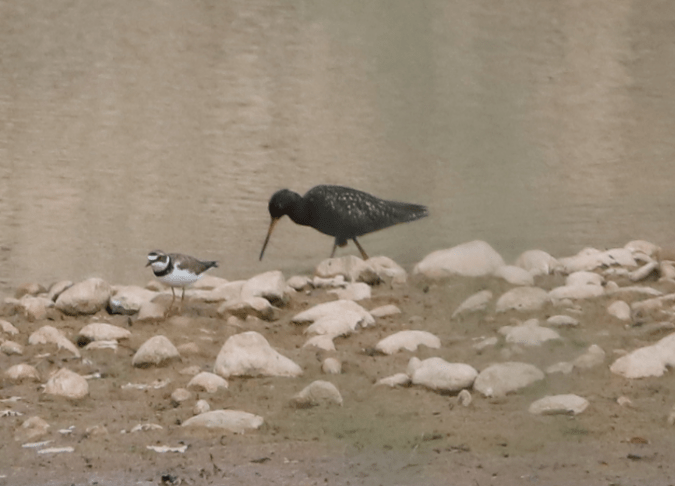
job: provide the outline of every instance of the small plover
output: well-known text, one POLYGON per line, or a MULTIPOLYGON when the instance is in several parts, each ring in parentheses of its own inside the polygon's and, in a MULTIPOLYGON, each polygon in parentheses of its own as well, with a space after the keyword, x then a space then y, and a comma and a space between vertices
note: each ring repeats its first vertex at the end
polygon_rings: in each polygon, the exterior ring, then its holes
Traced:
POLYGON ((155 250, 150 252, 147 257, 148 261, 147 266, 151 266, 155 277, 161 282, 170 286, 172 291, 173 297, 172 301, 167 311, 167 315, 174 303, 176 298, 174 288, 181 287, 182 291, 180 310, 182 311, 182 306, 186 287, 197 281, 207 270, 213 267, 217 267, 217 261, 201 261, 191 256, 177 253, 165 253, 159 250, 155 250))

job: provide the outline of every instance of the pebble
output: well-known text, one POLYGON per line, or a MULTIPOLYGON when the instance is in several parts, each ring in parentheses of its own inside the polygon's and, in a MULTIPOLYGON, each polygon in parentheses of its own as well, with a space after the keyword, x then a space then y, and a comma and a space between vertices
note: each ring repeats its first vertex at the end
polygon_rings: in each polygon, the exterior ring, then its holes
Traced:
POLYGON ((331 404, 343 405, 343 401, 342 397, 338 389, 332 383, 322 380, 314 381, 293 397, 291 401, 296 407, 303 408, 331 404))
POLYGON ((194 388, 202 390, 208 393, 215 393, 219 390, 228 390, 228 382, 223 378, 213 373, 207 372, 200 372, 191 379, 186 388, 194 388))
POLYGON ((356 331, 359 325, 363 320, 362 316, 358 313, 349 311, 339 314, 327 315, 318 319, 305 330, 306 334, 328 335, 332 337, 339 336, 346 336, 356 331))
POLYGON ((272 305, 279 306, 283 306, 289 301, 289 288, 282 272, 277 270, 263 273, 255 276, 247 280, 242 287, 241 292, 241 300, 245 302, 254 297, 261 297, 269 301, 272 305))
POLYGON ((567 276, 565 282, 565 286, 571 286, 569 287, 584 285, 592 285, 603 286, 605 282, 603 277, 599 274, 594 272, 584 271, 579 271, 571 273, 567 276))
POLYGON ((92 323, 83 327, 79 332, 77 338, 78 343, 88 343, 94 341, 117 341, 123 339, 127 339, 131 336, 131 332, 121 327, 105 323, 92 323))
POLYGON ((582 412, 588 407, 589 403, 585 398, 572 394, 559 395, 547 396, 532 403, 528 409, 529 413, 539 415, 566 414, 577 415, 582 412))
POLYGON ((7 378, 14 382, 31 381, 39 382, 41 379, 39 373, 36 368, 30 365, 23 363, 11 366, 7 369, 4 374, 7 378))
POLYGON ((24 346, 11 340, 7 340, 0 343, 0 351, 9 356, 12 355, 24 355, 24 346))
POLYGON ((471 313, 479 311, 483 311, 487 309, 488 303, 493 299, 493 293, 487 289, 476 293, 465 299, 453 313, 451 318, 467 313, 471 313))
POLYGON ((57 329, 52 326, 47 325, 40 328, 32 333, 29 337, 28 341, 29 345, 56 344, 59 349, 65 349, 73 354, 74 356, 79 358, 81 356, 79 351, 74 344, 70 341, 57 329))
POLYGON ((86 379, 78 374, 66 368, 62 368, 52 375, 45 386, 45 393, 50 395, 59 396, 74 400, 83 398, 89 394, 89 387, 86 379))
POLYGON ((595 367, 604 363, 606 355, 605 351, 597 345, 594 344, 589 347, 585 353, 575 359, 572 363, 575 368, 586 369, 595 367))
POLYGON ((376 350, 388 355, 394 354, 402 350, 415 351, 421 344, 433 349, 437 349, 441 347, 441 342, 438 337, 426 331, 412 330, 406 330, 400 331, 385 338, 378 342, 375 346, 376 350))
POLYGON ((515 310, 525 312, 541 310, 549 301, 549 294, 543 289, 536 287, 517 287, 506 292, 497 300, 496 307, 496 312, 503 312, 509 310, 515 310))
POLYGON ((554 330, 546 327, 538 326, 538 319, 530 319, 521 325, 515 326, 504 326, 499 329, 500 334, 505 335, 505 342, 526 346, 538 346, 549 340, 561 339, 560 335, 554 330))
POLYGON ((262 417, 247 412, 232 410, 215 410, 199 414, 188 419, 182 423, 182 427, 196 427, 210 429, 216 429, 216 432, 224 431, 228 431, 241 434, 250 429, 257 429, 265 422, 262 417))
POLYGON ((115 314, 132 315, 137 313, 145 303, 150 302, 158 295, 156 292, 137 286, 114 286, 111 291, 112 295, 109 299, 108 305, 111 313, 115 314))
POLYGON ((579 299, 585 299, 599 297, 605 294, 605 289, 601 286, 593 284, 582 284, 580 285, 567 285, 554 288, 549 292, 549 296, 552 301, 559 301, 565 299, 570 299, 574 300, 579 299))
POLYGON ((373 309, 369 311, 372 316, 378 318, 387 317, 399 314, 401 314, 400 308, 392 304, 384 305, 373 309))
POLYGON ((210 411, 210 407, 209 403, 205 400, 203 399, 199 399, 195 404, 192 411, 194 415, 197 415, 210 411))
POLYGON ((359 318, 358 324, 362 327, 367 327, 375 323, 373 316, 356 302, 349 300, 337 300, 316 305, 313 307, 294 316, 291 320, 297 324, 304 324, 314 322, 323 317, 330 315, 341 315, 345 313, 354 313, 358 314, 359 318))
POLYGON ((411 384, 411 379, 408 373, 397 373, 397 374, 383 378, 377 381, 374 385, 384 385, 392 387, 401 386, 407 386, 411 384))
POLYGON ((626 302, 621 300, 617 300, 610 304, 607 308, 608 313, 612 316, 620 320, 625 321, 630 321, 632 318, 631 308, 626 302))
POLYGON ((311 286, 311 279, 307 276, 303 276, 297 275, 293 276, 287 280, 287 285, 297 291, 300 291, 306 288, 311 286))
POLYGON ((51 301, 55 302, 57 299, 64 291, 73 286, 73 282, 69 280, 64 280, 55 283, 50 287, 48 293, 48 297, 51 301))
POLYGON ((328 351, 337 351, 333 340, 334 336, 330 334, 324 334, 322 335, 317 335, 310 338, 304 343, 303 348, 310 347, 316 347, 316 348, 328 351))
POLYGON ((573 317, 565 315, 555 315, 550 317, 546 321, 548 325, 558 327, 577 327, 579 324, 579 320, 573 317))
POLYGON ((528 386, 545 378, 544 373, 535 366, 531 364, 519 362, 507 362, 496 364, 489 366, 480 372, 474 383, 474 389, 481 393, 487 397, 500 397, 528 386))
POLYGON ((262 335, 254 331, 232 335, 225 343, 217 356, 214 368, 214 372, 226 378, 233 376, 286 376, 291 377, 300 376, 303 372, 299 365, 274 350, 262 335))
POLYGON ((341 362, 337 359, 332 357, 327 357, 322 363, 322 372, 325 374, 332 374, 336 375, 341 374, 342 370, 342 366, 341 362))
POLYGON ((421 274, 429 278, 442 278, 455 275, 469 277, 476 277, 493 275, 497 268, 506 265, 503 259, 487 242, 478 240, 462 244, 449 249, 435 251, 427 255, 422 261, 415 265, 413 274, 421 274))
POLYGON ((180 355, 178 351, 168 338, 162 335, 157 335, 144 342, 132 358, 132 365, 136 367, 161 366, 165 365, 169 362, 175 360, 180 359, 180 355))
POLYGON ((675 333, 672 333, 654 344, 649 346, 639 348, 617 359, 610 367, 610 371, 614 373, 630 379, 649 377, 661 377, 668 367, 675 365, 675 333))
POLYGON ((534 276, 548 275, 561 266, 557 259, 556 259, 546 252, 541 250, 527 250, 520 255, 516 260, 515 265, 526 270, 534 276))
POLYGON ((493 276, 500 278, 513 285, 530 286, 534 286, 534 276, 526 270, 517 266, 509 265, 504 265, 496 269, 493 276))
POLYGON ((472 397, 470 393, 467 389, 465 389, 460 391, 457 397, 457 403, 462 406, 467 407, 471 404, 472 400, 472 397))
POLYGON ((110 298, 112 290, 110 284, 99 278, 91 278, 75 284, 62 292, 58 297, 55 304, 56 308, 65 314, 75 316, 93 314, 105 308, 110 298))
POLYGON ((414 367, 411 377, 412 384, 424 386, 431 389, 446 392, 455 392, 471 386, 476 378, 478 374, 475 368, 467 364, 461 363, 450 363, 438 357, 433 357, 424 360, 414 367))
POLYGON ((47 422, 38 416, 33 416, 26 419, 15 432, 14 437, 16 441, 20 442, 33 441, 47 434, 50 426, 47 422))
POLYGON ((19 332, 17 328, 12 324, 9 322, 5 320, 0 319, 0 331, 6 334, 8 334, 12 336, 17 335, 19 332))
POLYGON ((170 397, 173 402, 179 404, 192 398, 192 393, 184 388, 177 388, 172 392, 170 397))
POLYGON ((344 288, 329 290, 328 293, 336 295, 338 299, 357 301, 371 298, 371 288, 368 284, 361 282, 349 283, 344 288))

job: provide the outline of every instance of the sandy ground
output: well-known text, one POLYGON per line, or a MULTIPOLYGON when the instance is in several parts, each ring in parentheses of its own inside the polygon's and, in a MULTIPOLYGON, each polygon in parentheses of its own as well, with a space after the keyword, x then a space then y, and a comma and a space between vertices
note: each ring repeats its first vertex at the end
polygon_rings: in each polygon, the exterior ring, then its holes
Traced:
MULTIPOLYGON (((437 282, 410 276, 405 286, 377 285, 370 300, 359 302, 367 309, 394 303, 403 313, 378 320, 376 325, 336 340, 337 354, 343 365, 343 374, 329 377, 320 373, 321 360, 331 353, 304 348, 304 328, 290 322, 291 316, 315 304, 335 299, 323 289, 297 293, 275 322, 250 319, 235 327, 216 315, 216 306, 188 302, 181 317, 154 324, 139 324, 132 318, 101 313, 93 317, 71 318, 52 310, 47 321, 29 322, 17 315, 5 315, 21 332, 12 339, 25 345, 29 334, 45 324, 55 325, 72 338, 82 326, 97 319, 130 329, 133 337, 117 350, 83 351, 82 361, 51 345, 26 347, 24 356, 0 356, 0 370, 18 363, 32 363, 45 378, 52 371, 65 366, 81 374, 101 373, 101 378, 89 380, 90 396, 75 402, 45 396, 37 383, 14 384, 3 377, 0 400, 19 395, 21 401, 1 404, 24 414, 18 417, 0 417, 0 485, 147 484, 395 485, 400 484, 459 485, 586 484, 590 485, 675 484, 675 432, 666 420, 675 402, 675 376, 671 373, 656 379, 629 380, 610 374, 609 365, 618 355, 616 350, 629 350, 654 342, 665 333, 649 334, 644 326, 626 326, 607 314, 608 297, 578 302, 580 327, 560 330, 563 339, 535 348, 513 348, 502 343, 478 353, 471 346, 478 338, 498 335, 497 328, 530 317, 544 318, 565 311, 552 305, 537 313, 494 313, 494 306, 459 320, 450 315, 465 298, 481 289, 491 289, 497 297, 511 286, 497 279, 451 279, 437 282), (607 351, 606 364, 593 369, 548 375, 543 382, 503 398, 485 398, 475 392, 468 408, 457 403, 457 398, 418 387, 393 388, 372 385, 380 378, 405 371, 409 358, 438 356, 450 362, 465 362, 480 370, 491 363, 512 360, 528 362, 544 368, 557 362, 573 360, 593 343, 607 351), (215 394, 193 393, 193 398, 179 405, 171 402, 171 391, 186 386, 191 376, 179 373, 190 365, 211 372, 218 351, 228 337, 245 329, 261 332, 276 349, 302 366, 305 371, 301 378, 230 378, 229 389, 215 394), (243 410, 263 416, 266 424, 259 430, 241 435, 191 431, 181 427, 198 398, 205 398, 213 409, 243 410), (193 341, 200 351, 166 367, 138 369, 131 366, 132 355, 144 341, 156 334, 166 335, 176 346, 193 341), (442 349, 425 349, 385 356, 370 351, 381 338, 403 329, 422 329, 440 336, 442 349), (74 446, 74 453, 42 455, 14 440, 14 432, 24 420, 37 414, 52 426, 43 440, 52 440, 50 447, 74 446), (529 404, 543 395, 574 393, 589 399, 590 407, 579 416, 533 416, 527 412, 529 404), (315 379, 326 379, 338 386, 345 404, 299 409, 288 404, 291 397, 315 379), (150 383, 157 379, 172 380, 165 388, 143 391, 121 389, 125 383, 150 383), (186 452, 161 454, 145 448, 149 445, 188 446, 186 452), (142 421, 160 424, 163 430, 123 434, 142 421), (87 427, 102 425, 108 433, 86 434, 87 427), (620 396, 630 398, 631 406, 617 405, 620 396), (75 426, 68 436, 57 431, 75 426)), ((537 285, 547 289, 562 284, 562 276, 538 277, 537 285)), ((653 282, 648 285, 672 293, 671 284, 653 282)))

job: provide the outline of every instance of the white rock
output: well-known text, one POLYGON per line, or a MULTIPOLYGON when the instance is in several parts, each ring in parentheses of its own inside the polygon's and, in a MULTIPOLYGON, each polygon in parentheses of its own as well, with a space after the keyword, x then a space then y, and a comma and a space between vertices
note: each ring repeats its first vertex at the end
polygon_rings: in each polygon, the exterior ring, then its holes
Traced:
POLYGON ((75 284, 60 294, 56 301, 56 308, 67 315, 93 314, 105 308, 109 300, 111 293, 111 288, 109 284, 100 278, 91 278, 75 284))
POLYGON ((307 287, 311 286, 311 280, 309 277, 296 275, 297 276, 293 276, 287 280, 287 285, 294 289, 294 290, 299 291, 307 287))
POLYGON ((462 302, 452 315, 452 318, 462 314, 485 310, 488 304, 493 297, 492 291, 487 290, 482 290, 470 296, 462 302))
POLYGON ((505 264, 503 259, 487 242, 477 240, 456 246, 452 248, 433 252, 428 255, 414 267, 414 274, 422 274, 430 278, 441 278, 456 275, 470 277, 475 277, 492 275, 497 268, 505 264))
POLYGON ((440 348, 441 344, 440 339, 436 336, 426 331, 412 330, 400 331, 383 339, 376 344, 375 349, 385 354, 391 355, 402 350, 415 351, 420 344, 435 349, 440 348))
POLYGON ((644 279, 654 272, 658 271, 659 267, 659 262, 653 261, 646 264, 631 273, 629 277, 631 281, 639 281, 644 279))
POLYGON ((457 400, 458 404, 463 405, 461 406, 467 407, 471 404, 472 400, 472 396, 468 390, 464 389, 465 390, 460 391, 457 397, 457 400))
POLYGON ((470 387, 479 373, 472 366, 462 363, 450 363, 438 357, 434 357, 421 361, 420 366, 412 372, 411 379, 412 383, 416 385, 421 385, 434 390, 449 392, 455 392, 470 387))
POLYGON ((261 297, 266 299, 271 303, 277 306, 283 306, 288 300, 288 287, 282 272, 277 270, 268 272, 254 276, 245 282, 241 290, 241 300, 246 301, 254 297, 261 297))
MULTIPOLYGON (((374 256, 364 263, 373 270, 378 277, 382 280, 386 280, 391 279, 393 284, 403 284, 407 279, 407 273, 403 268, 391 259, 385 256, 374 256)), ((357 280, 370 283, 369 278, 371 277, 366 277, 367 271, 361 270, 357 276, 357 280)))
POLYGON ((499 341, 497 337, 492 336, 492 337, 482 339, 476 343, 472 346, 476 351, 480 352, 486 348, 489 347, 495 346, 497 345, 499 341))
POLYGON ((576 358, 573 362, 574 367, 583 369, 587 369, 603 364, 605 359, 606 354, 603 349, 598 346, 594 344, 590 346, 586 352, 580 356, 576 358))
POLYGON ((264 418, 247 412, 231 410, 215 410, 203 413, 190 418, 181 424, 184 427, 196 427, 229 431, 235 433, 243 433, 247 430, 252 429, 258 429, 264 422, 264 418))
POLYGON ((51 376, 46 385, 44 390, 46 394, 60 396, 70 399, 79 399, 83 398, 89 394, 89 390, 87 380, 78 374, 65 368, 64 367, 51 376))
POLYGON ((107 350, 107 349, 115 351, 118 349, 118 342, 115 340, 110 340, 108 341, 93 341, 86 345, 83 349, 90 350, 107 350))
POLYGON ((336 336, 328 334, 323 334, 314 336, 308 339, 303 346, 303 348, 310 347, 314 347, 328 351, 336 351, 336 348, 333 339, 336 336))
POLYGON ((364 260, 352 255, 336 258, 331 258, 324 260, 318 264, 315 270, 315 275, 320 278, 328 279, 340 276, 353 282, 356 281, 359 273, 364 266, 364 260))
POLYGON ((615 282, 609 282, 605 288, 608 295, 623 294, 635 294, 642 295, 661 296, 664 294, 657 289, 647 286, 638 286, 640 285, 622 287, 610 288, 610 284, 615 282))
POLYGON ((551 340, 560 339, 560 335, 552 329, 545 327, 539 326, 537 319, 531 319, 518 326, 504 326, 498 331, 505 336, 505 342, 526 346, 538 346, 547 341, 551 340))
POLYGON ((228 301, 237 301, 241 300, 242 289, 247 281, 242 280, 223 283, 212 289, 208 290, 198 290, 191 292, 190 297, 194 300, 209 303, 228 301))
POLYGON ((223 378, 213 373, 207 372, 201 372, 193 377, 188 384, 186 388, 195 388, 203 390, 208 393, 216 393, 219 389, 228 390, 228 382, 223 378))
POLYGON ((7 355, 23 355, 24 351, 24 347, 20 344, 13 341, 6 340, 0 343, 0 351, 7 355))
POLYGON ((156 302, 146 302, 142 304, 137 316, 137 322, 156 322, 164 319, 166 314, 167 307, 166 306, 156 302))
POLYGON ((317 320, 305 330, 305 334, 311 334, 326 335, 332 338, 336 336, 346 336, 357 330, 359 323, 363 320, 361 315, 355 312, 347 311, 338 315, 327 315, 317 320))
POLYGON ((532 274, 526 270, 517 266, 505 265, 504 266, 497 268, 494 273, 495 276, 503 279, 509 283, 515 285, 530 286, 534 286, 534 278, 532 274))
POLYGON ((139 286, 113 286, 111 290, 112 294, 109 300, 109 305, 110 309, 113 314, 120 314, 129 315, 137 313, 145 302, 150 302, 158 295, 157 293, 139 286))
POLYGON ((73 282, 69 280, 63 280, 65 281, 60 281, 53 284, 50 288, 48 293, 48 297, 51 301, 55 302, 59 295, 64 291, 72 286, 73 282))
POLYGON ((339 391, 332 383, 321 380, 316 380, 306 387, 292 398, 292 402, 299 407, 308 407, 332 403, 342 405, 343 400, 339 391))
POLYGON ((556 259, 549 254, 541 250, 529 250, 522 253, 516 260, 515 265, 526 270, 534 276, 547 275, 551 273, 559 267, 560 265, 556 259))
POLYGON ((410 376, 406 373, 397 373, 397 374, 383 378, 377 381, 374 385, 383 385, 392 387, 399 386, 407 386, 411 384, 410 376))
POLYGON ((346 287, 347 283, 343 275, 338 275, 340 276, 329 278, 324 278, 316 276, 312 279, 311 283, 313 287, 318 288, 341 288, 346 287))
POLYGON ((544 307, 549 301, 549 294, 544 290, 537 287, 516 287, 503 294, 498 300, 496 304, 496 312, 503 312, 508 310, 529 311, 537 311, 544 307))
POLYGON ((627 243, 624 247, 625 248, 633 253, 638 252, 643 253, 651 257, 655 257, 660 251, 660 247, 650 242, 643 240, 634 240, 627 243))
POLYGON ((412 376, 416 370, 420 368, 422 366, 422 362, 419 358, 415 357, 412 357, 409 361, 407 367, 406 372, 408 376, 412 376))
POLYGON ((570 274, 566 277, 565 284, 566 286, 589 285, 593 285, 602 286, 604 283, 604 278, 599 274, 594 272, 584 271, 578 271, 570 274))
POLYGON ((601 266, 609 266, 616 265, 628 267, 635 267, 637 265, 631 251, 624 248, 620 248, 603 251, 591 248, 586 248, 573 257, 562 258, 558 260, 566 273, 571 273, 577 271, 590 271, 601 266))
POLYGON ((166 337, 162 335, 157 335, 144 342, 135 354, 132 360, 132 365, 138 367, 157 366, 161 366, 174 359, 180 359, 180 355, 178 351, 171 341, 166 337))
POLYGON ((187 390, 183 388, 178 388, 172 392, 171 397, 172 401, 179 404, 192 398, 192 393, 187 390))
POLYGON ((532 403, 529 408, 529 413, 539 415, 544 414, 548 415, 555 414, 569 414, 576 415, 584 411, 588 407, 589 403, 585 398, 572 394, 547 396, 532 403))
POLYGON ((12 381, 17 382, 28 380, 39 382, 40 380, 40 376, 36 368, 30 365, 22 363, 12 366, 5 371, 5 376, 12 381))
POLYGON ((559 301, 565 299, 582 299, 598 297, 604 295, 605 289, 601 286, 590 284, 585 285, 561 286, 553 289, 549 292, 549 296, 552 301, 559 301))
POLYGON ((78 342, 87 341, 85 342, 98 341, 109 341, 127 339, 131 336, 131 332, 126 329, 113 325, 105 323, 92 323, 83 327, 78 334, 78 342))
POLYGON ((71 352, 75 357, 80 357, 80 353, 74 344, 70 341, 57 329, 51 326, 44 326, 31 334, 28 341, 30 345, 36 345, 53 343, 57 345, 58 349, 65 349, 71 352))
POLYGON ((284 376, 293 377, 302 375, 302 368, 288 358, 283 356, 273 349, 262 335, 254 331, 250 331, 231 336, 222 347, 216 359, 214 372, 226 378, 233 376, 284 376))
POLYGON ((231 283, 226 279, 209 274, 205 274, 196 281, 191 286, 192 289, 203 290, 212 290, 223 285, 231 283))
POLYGON ((558 327, 576 327, 579 325, 579 321, 571 316, 563 315, 555 315, 550 317, 546 321, 548 325, 558 327))
POLYGON ((9 322, 5 320, 0 319, 0 331, 1 331, 6 334, 13 335, 11 336, 16 335, 19 333, 18 329, 9 322))
POLYGON ((296 315, 292 318, 292 322, 299 324, 311 323, 327 315, 341 315, 350 312, 354 312, 358 314, 360 318, 358 324, 362 327, 367 327, 374 324, 375 321, 371 314, 361 306, 355 302, 350 300, 338 300, 336 301, 319 304, 296 315))
POLYGON ((386 317, 394 315, 401 314, 400 308, 392 304, 388 304, 390 305, 386 305, 378 307, 369 311, 372 316, 379 318, 386 317))
POLYGON ((525 363, 515 362, 506 362, 489 366, 480 372, 474 383, 474 389, 478 391, 487 397, 500 397, 528 386, 538 381, 543 380, 545 376, 543 372, 533 365, 525 363))
POLYGON ((337 359, 332 357, 327 357, 322 363, 322 372, 325 374, 341 374, 342 370, 341 362, 337 359))
POLYGON ((328 293, 336 295, 339 299, 357 301, 371 298, 371 288, 368 284, 360 282, 348 284, 345 288, 339 289, 329 290, 328 293))
POLYGON ((607 308, 608 313, 612 316, 623 321, 631 321, 631 308, 626 302, 621 300, 617 300, 610 304, 607 308))
POLYGON ((649 377, 661 377, 666 370, 668 366, 675 366, 675 332, 659 340, 656 344, 637 349, 619 358, 611 365, 610 370, 614 373, 631 379, 649 377))
POLYGON ((236 300, 224 302, 217 310, 218 314, 223 316, 228 315, 234 315, 240 318, 244 319, 251 315, 258 318, 269 321, 277 319, 276 308, 266 299, 262 297, 250 297, 245 300, 236 300))
POLYGON ((546 373, 548 374, 559 373, 568 374, 572 372, 574 368, 574 364, 570 362, 559 362, 546 368, 546 373))
POLYGON ((144 432, 149 431, 159 430, 163 430, 163 427, 161 425, 153 423, 149 423, 145 422, 147 423, 140 423, 133 427, 130 431, 130 433, 144 432))
POLYGON ((54 303, 49 299, 41 296, 36 297, 29 295, 25 295, 20 299, 19 304, 20 308, 26 319, 32 322, 37 320, 41 320, 47 318, 47 309, 54 306, 54 303))
POLYGON ((195 404, 193 408, 193 415, 197 415, 210 411, 210 406, 208 402, 206 400, 200 399, 195 404))
POLYGON ((20 427, 15 432, 14 437, 16 441, 23 442, 36 439, 42 437, 48 433, 50 426, 45 420, 37 416, 32 416, 24 421, 20 427))

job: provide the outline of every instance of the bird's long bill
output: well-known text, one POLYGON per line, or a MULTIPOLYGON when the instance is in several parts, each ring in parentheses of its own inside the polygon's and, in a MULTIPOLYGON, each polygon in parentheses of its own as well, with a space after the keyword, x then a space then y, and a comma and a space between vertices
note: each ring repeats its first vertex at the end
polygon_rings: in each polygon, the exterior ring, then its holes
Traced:
POLYGON ((263 258, 264 252, 268 243, 274 228, 279 220, 279 218, 272 218, 268 231, 267 235, 264 242, 260 255, 259 260, 260 262, 263 258))

